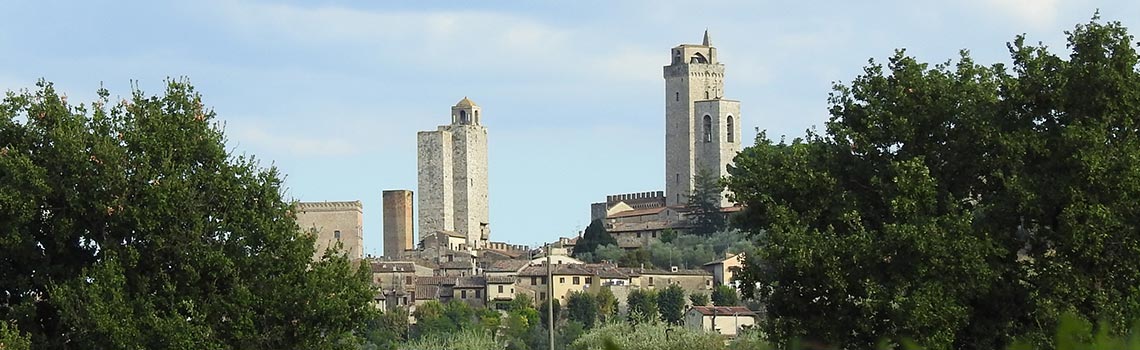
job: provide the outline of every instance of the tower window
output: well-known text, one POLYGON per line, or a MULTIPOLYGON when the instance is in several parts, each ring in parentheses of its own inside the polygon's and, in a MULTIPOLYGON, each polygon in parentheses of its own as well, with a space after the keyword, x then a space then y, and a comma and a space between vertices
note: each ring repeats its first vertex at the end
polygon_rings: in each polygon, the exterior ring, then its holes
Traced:
POLYGON ((466 112, 467 111, 461 110, 459 112, 459 117, 460 123, 467 124, 468 122, 468 118, 466 112))
POLYGON ((731 115, 727 117, 727 141, 731 143, 732 142, 734 142, 734 125, 733 118, 731 115))
POLYGON ((342 239, 341 238, 341 231, 339 230, 335 230, 334 233, 334 238, 338 240, 342 239))
POLYGON ((675 101, 679 101, 679 92, 675 92, 675 101))
POLYGON ((709 115, 705 115, 703 120, 704 130, 704 142, 709 143, 707 142, 712 142, 712 127, 711 118, 709 115))
POLYGON ((709 91, 706 91, 705 95, 706 95, 705 99, 710 99, 710 95, 709 91))

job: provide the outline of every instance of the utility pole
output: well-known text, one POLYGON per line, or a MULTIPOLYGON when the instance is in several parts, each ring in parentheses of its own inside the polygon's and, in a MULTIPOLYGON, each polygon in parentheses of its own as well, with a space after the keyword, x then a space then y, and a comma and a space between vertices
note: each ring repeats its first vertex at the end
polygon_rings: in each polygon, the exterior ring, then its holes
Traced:
POLYGON ((551 259, 550 244, 546 242, 545 254, 546 252, 547 283, 548 295, 548 329, 550 350, 555 350, 554 335, 554 329, 553 298, 554 294, 551 259))

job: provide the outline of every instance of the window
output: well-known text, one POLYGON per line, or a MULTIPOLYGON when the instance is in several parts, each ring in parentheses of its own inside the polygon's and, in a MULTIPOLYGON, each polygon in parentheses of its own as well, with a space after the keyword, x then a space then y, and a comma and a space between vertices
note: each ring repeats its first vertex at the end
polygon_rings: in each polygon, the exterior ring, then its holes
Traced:
POLYGON ((680 182, 679 177, 680 174, 679 173, 675 173, 675 183, 679 183, 680 182))
POLYGON ((537 285, 537 277, 531 277, 531 285, 537 285))
POLYGON ((637 232, 637 238, 641 238, 641 232, 637 232))
POLYGON ((339 230, 335 230, 334 233, 334 238, 338 240, 342 239, 341 238, 341 231, 339 230))
POLYGON ((710 115, 705 115, 703 119, 704 133, 704 142, 712 142, 712 124, 710 115))
POLYGON ((679 101, 679 92, 675 92, 675 101, 679 101))
POLYGON ((546 300, 546 293, 544 292, 540 292, 539 299, 542 300, 546 300))
POLYGON ((655 238, 657 238, 657 232, 655 231, 652 232, 652 237, 655 238))
POLYGON ((648 278, 649 285, 653 285, 654 284, 653 277, 649 277, 649 280, 648 278))
POLYGON ((733 118, 731 115, 727 117, 727 141, 731 143, 732 142, 734 142, 734 125, 733 118))
POLYGON ((412 276, 405 276, 405 284, 406 284, 410 285, 414 283, 413 282, 412 276))
POLYGON ((589 285, 592 284, 592 277, 586 277, 585 280, 585 284, 589 285))
POLYGON ((467 292, 468 291, 464 290, 462 291, 461 292, 461 299, 466 299, 467 297, 467 292))
POLYGON ((468 121, 466 111, 462 110, 459 111, 459 116, 460 122, 465 124, 469 122, 468 121))
POLYGON ((706 95, 705 99, 709 99, 710 97, 710 92, 706 90, 705 95, 706 95))
POLYGON ((575 285, 579 285, 580 283, 580 277, 574 276, 576 277, 572 277, 572 283, 575 285))
POLYGON ((542 277, 541 280, 542 284, 548 284, 548 280, 547 277, 542 277))
POLYGON ((478 290, 475 290, 475 298, 482 298, 481 293, 482 295, 481 290, 476 289, 478 290))
POLYGON ((559 283, 565 283, 565 279, 564 277, 560 277, 559 279, 559 283))
POLYGON ((499 285, 497 289, 498 293, 503 293, 504 289, 502 285, 499 285))

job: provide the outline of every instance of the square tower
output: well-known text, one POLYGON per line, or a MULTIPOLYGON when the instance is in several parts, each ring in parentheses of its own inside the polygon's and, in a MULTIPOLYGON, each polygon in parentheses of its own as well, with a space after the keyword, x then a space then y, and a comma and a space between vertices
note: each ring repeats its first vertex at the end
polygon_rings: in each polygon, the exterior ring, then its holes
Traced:
POLYGON ((296 205, 296 220, 298 225, 303 232, 315 232, 316 246, 313 259, 318 261, 329 247, 333 247, 339 242, 342 246, 342 253, 346 254, 349 259, 356 260, 363 258, 363 243, 362 218, 363 209, 361 201, 340 201, 336 202, 301 202, 296 205))
POLYGON ((451 108, 451 124, 439 126, 437 131, 419 132, 419 182, 420 200, 419 219, 421 236, 442 232, 453 232, 467 238, 466 248, 479 249, 489 240, 489 226, 487 160, 487 129, 481 125, 481 108, 465 97, 451 108))
POLYGON ((408 190, 386 190, 382 192, 383 212, 383 255, 387 258, 399 258, 403 256, 404 252, 415 247, 413 235, 413 192, 408 190))
MULTIPOLYGON (((702 45, 683 44, 671 49, 671 64, 664 67, 665 91, 665 141, 666 161, 665 172, 666 206, 682 206, 687 204, 687 196, 694 187, 693 178, 698 169, 707 169, 710 173, 725 177, 727 166, 740 148, 740 113, 739 101, 723 100, 724 65, 717 61, 717 53, 706 30, 702 45)), ((731 205, 723 195, 722 206, 731 205)))

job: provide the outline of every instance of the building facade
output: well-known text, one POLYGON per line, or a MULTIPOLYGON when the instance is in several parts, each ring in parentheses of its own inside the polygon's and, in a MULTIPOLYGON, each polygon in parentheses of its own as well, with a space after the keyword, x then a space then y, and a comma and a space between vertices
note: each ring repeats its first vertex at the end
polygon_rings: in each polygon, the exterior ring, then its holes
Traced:
POLYGON ((341 201, 337 202, 299 202, 296 207, 296 221, 303 232, 313 232, 316 239, 316 248, 313 259, 318 261, 328 248, 341 244, 342 253, 346 254, 350 259, 357 260, 363 258, 363 231, 362 227, 363 209, 361 201, 341 201))
POLYGON ((413 192, 406 190, 386 190, 382 192, 383 212, 383 256, 392 259, 400 258, 407 251, 415 248, 413 233, 413 192))
MULTIPOLYGON (((694 187, 693 177, 702 169, 716 176, 727 176, 727 166, 741 149, 740 130, 740 101, 723 99, 725 68, 717 59, 717 53, 706 30, 702 45, 683 44, 671 49, 671 64, 664 67, 666 124, 665 147, 666 162, 665 175, 665 201, 668 206, 686 205, 688 195, 694 187)), ((732 206, 727 197, 722 196, 721 206, 732 206)))
POLYGON ((451 108, 452 117, 451 124, 440 126, 435 131, 422 131, 417 134, 418 154, 419 230, 424 235, 444 231, 455 232, 465 237, 468 249, 480 249, 489 238, 487 130, 481 125, 481 108, 465 97, 451 108))

